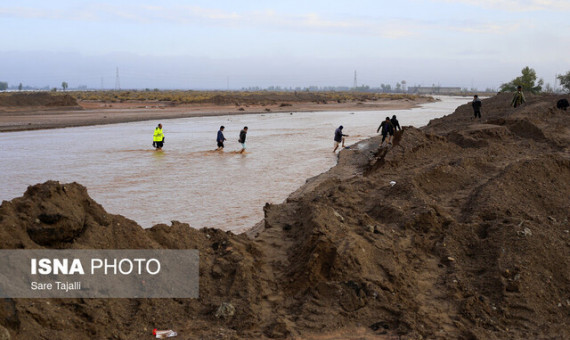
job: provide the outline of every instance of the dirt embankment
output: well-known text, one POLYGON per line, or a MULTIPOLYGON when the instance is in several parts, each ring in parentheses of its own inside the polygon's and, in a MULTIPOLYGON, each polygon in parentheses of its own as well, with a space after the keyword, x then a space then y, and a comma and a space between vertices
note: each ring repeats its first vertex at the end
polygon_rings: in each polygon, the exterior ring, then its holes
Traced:
POLYGON ((80 107, 76 99, 70 95, 66 94, 60 94, 54 95, 47 92, 33 92, 29 93, 15 93, 7 95, 0 95, 0 109, 5 109, 16 110, 20 109, 29 110, 51 109, 55 108, 62 109, 79 109, 80 107))
POLYGON ((77 184, 46 183, 30 187, 23 196, 0 206, 0 234, 2 248, 68 248, 77 249, 194 248, 200 251, 200 299, 5 299, 0 302, 0 323, 16 338, 108 338, 129 339, 150 337, 151 328, 174 328, 184 338, 224 339, 247 338, 290 338, 343 339, 349 334, 363 338, 458 339, 569 338, 570 310, 570 113, 555 109, 555 96, 528 96, 528 104, 516 110, 509 107, 510 95, 500 95, 483 101, 483 121, 471 121, 472 110, 468 105, 460 106, 453 114, 431 122, 424 130, 407 127, 396 135, 394 147, 380 148, 378 138, 369 139, 341 152, 338 165, 326 173, 311 179, 280 205, 265 205, 265 220, 245 236, 210 229, 196 230, 181 222, 144 229, 122 216, 108 214, 87 195, 86 189, 77 184), (235 307, 235 313, 216 313, 224 301, 235 307))

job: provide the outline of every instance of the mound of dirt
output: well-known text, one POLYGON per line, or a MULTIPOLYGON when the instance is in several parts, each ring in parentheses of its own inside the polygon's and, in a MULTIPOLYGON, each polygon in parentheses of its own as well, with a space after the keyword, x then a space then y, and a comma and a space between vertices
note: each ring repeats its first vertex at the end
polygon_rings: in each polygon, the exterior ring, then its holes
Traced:
POLYGON ((509 108, 510 95, 500 95, 483 101, 483 121, 472 121, 470 105, 462 105, 451 115, 432 121, 424 130, 407 127, 396 135, 393 147, 381 147, 378 136, 341 151, 337 167, 310 180, 281 204, 264 206, 265 219, 246 235, 210 229, 196 230, 181 222, 144 229, 122 216, 109 214, 88 196, 86 189, 78 184, 44 183, 29 187, 24 196, 0 205, 0 233, 2 248, 113 249, 162 248, 200 250, 200 298, 191 299, 3 299, 0 311, 0 323, 16 338, 149 338, 153 328, 173 328, 184 337, 208 339, 291 338, 339 339, 351 334, 362 338, 459 339, 570 338, 570 190, 569 113, 555 109, 555 96, 529 96, 527 105, 517 109, 509 108))
POLYGON ((8 202, 4 201, 0 207, 0 234, 3 249, 160 249, 198 249, 200 253, 200 299, 131 299, 5 299, 0 302, 0 323, 22 339, 47 338, 75 339, 86 338, 109 338, 132 339, 147 336, 156 328, 178 326, 180 330, 186 327, 202 329, 214 339, 220 334, 234 334, 237 327, 246 335, 262 314, 260 303, 262 296, 264 280, 257 269, 261 256, 255 245, 244 235, 236 235, 218 230, 194 230, 186 224, 173 221, 171 226, 157 225, 150 229, 143 229, 133 221, 118 215, 107 214, 103 208, 89 197, 85 188, 77 183, 63 184, 51 181, 29 187, 24 196, 8 202), (231 301, 236 310, 236 316, 228 320, 219 321, 213 314, 221 304, 231 301), (217 323, 222 324, 228 330, 206 329, 217 323))
POLYGON ((42 92, 9 93, 0 95, 0 107, 11 108, 28 108, 39 107, 56 108, 67 107, 80 108, 75 98, 67 94, 54 94, 42 91, 42 92))

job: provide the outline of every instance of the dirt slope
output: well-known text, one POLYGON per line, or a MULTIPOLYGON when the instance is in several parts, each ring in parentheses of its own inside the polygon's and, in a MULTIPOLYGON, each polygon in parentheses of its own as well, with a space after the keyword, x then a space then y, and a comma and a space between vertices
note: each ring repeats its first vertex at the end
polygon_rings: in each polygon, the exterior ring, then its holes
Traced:
POLYGON ((0 206, 0 234, 2 248, 174 248, 195 248, 200 250, 200 299, 4 299, 0 308, 0 322, 16 339, 149 338, 152 327, 177 329, 182 339, 286 338, 342 339, 353 336, 361 338, 458 339, 570 338, 570 195, 569 113, 555 109, 556 96, 528 96, 528 104, 516 110, 509 107, 510 95, 500 95, 483 101, 483 121, 471 121, 471 108, 464 104, 451 115, 435 120, 422 130, 409 127, 398 133, 393 147, 380 148, 377 136, 341 151, 338 165, 328 172, 310 179, 281 205, 265 205, 265 219, 245 236, 214 230, 195 230, 177 221, 145 230, 123 216, 107 214, 79 184, 46 183, 30 187, 23 196, 0 206), (225 301, 235 307, 234 315, 215 313, 225 301))

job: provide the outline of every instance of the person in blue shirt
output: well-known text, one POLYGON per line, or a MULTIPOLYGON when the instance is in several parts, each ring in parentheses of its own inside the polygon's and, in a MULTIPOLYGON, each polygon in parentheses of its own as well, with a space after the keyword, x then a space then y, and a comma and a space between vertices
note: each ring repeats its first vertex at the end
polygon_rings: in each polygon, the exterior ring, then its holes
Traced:
POLYGON ((344 142, 345 142, 345 138, 343 137, 348 137, 348 135, 342 133, 343 127, 342 125, 335 130, 334 141, 334 145, 333 154, 338 148, 340 143, 341 144, 342 142, 342 148, 344 148, 345 147, 344 142))
POLYGON ((222 151, 224 147, 224 141, 226 140, 223 134, 223 130, 226 128, 223 126, 221 126, 217 134, 217 147, 216 151, 222 151))

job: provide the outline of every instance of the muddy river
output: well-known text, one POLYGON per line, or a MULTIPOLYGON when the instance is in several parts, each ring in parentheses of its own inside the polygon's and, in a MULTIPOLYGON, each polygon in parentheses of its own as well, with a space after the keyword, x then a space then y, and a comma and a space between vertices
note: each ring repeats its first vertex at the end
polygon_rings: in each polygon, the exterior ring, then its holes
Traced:
POLYGON ((452 113, 456 107, 469 101, 469 98, 443 97, 441 101, 410 110, 355 112, 312 112, 244 115, 178 119, 161 121, 166 138, 164 150, 157 153, 152 147, 152 134, 157 122, 142 122, 48 130, 1 133, 2 185, 0 192, 0 200, 8 200, 22 195, 28 185, 55 179, 63 183, 75 181, 87 187, 90 196, 111 213, 123 215, 146 227, 175 220, 188 223, 195 228, 212 227, 239 232, 252 226, 263 218, 262 206, 267 202, 279 203, 311 177, 320 174, 335 165, 337 156, 332 152, 334 129, 343 124, 348 145, 374 135, 379 124, 387 116, 397 115, 401 125, 424 126, 431 119, 452 113), (215 137, 220 124, 225 126, 226 147, 224 152, 215 152, 215 137), (247 154, 238 154, 241 147, 237 141, 239 131, 248 125, 247 154))

